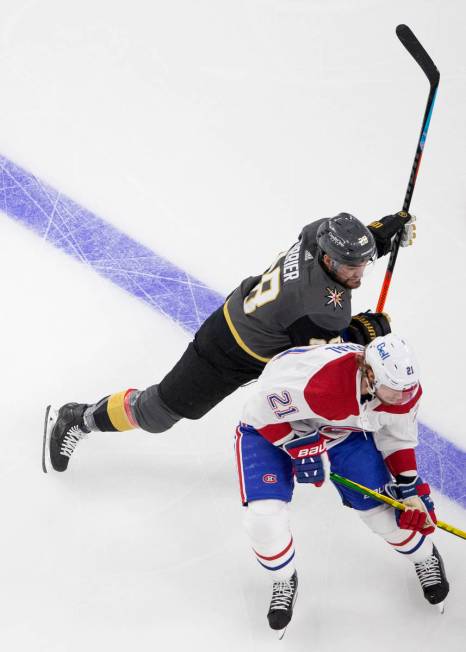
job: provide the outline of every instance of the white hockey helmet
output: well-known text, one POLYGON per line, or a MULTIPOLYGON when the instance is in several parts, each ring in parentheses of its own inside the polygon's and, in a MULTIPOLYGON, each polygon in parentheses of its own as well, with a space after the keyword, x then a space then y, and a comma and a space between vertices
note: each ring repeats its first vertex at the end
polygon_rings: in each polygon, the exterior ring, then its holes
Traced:
POLYGON ((383 336, 377 337, 365 348, 365 362, 372 368, 375 377, 373 388, 379 399, 387 403, 404 404, 410 401, 415 395, 419 387, 419 369, 417 361, 404 339, 393 333, 383 336))

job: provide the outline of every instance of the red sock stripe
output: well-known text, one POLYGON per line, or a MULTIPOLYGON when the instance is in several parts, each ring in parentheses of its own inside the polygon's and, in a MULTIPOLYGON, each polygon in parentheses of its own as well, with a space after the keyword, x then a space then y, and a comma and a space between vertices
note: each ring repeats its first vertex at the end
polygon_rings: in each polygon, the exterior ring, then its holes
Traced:
POLYGON ((130 397, 132 392, 137 391, 133 388, 126 390, 124 398, 124 409, 128 420, 133 427, 139 428, 139 424, 136 421, 132 412, 130 405, 130 397))
POLYGON ((271 561, 275 560, 284 555, 289 551, 293 544, 293 538, 291 537, 289 544, 279 553, 273 556, 266 556, 260 555, 257 551, 253 549, 253 550, 257 557, 266 561, 271 561))
POLYGON ((413 531, 408 537, 408 538, 401 542, 397 543, 395 543, 387 541, 387 543, 388 543, 393 546, 400 547, 405 545, 411 541, 417 533, 417 531, 413 531))

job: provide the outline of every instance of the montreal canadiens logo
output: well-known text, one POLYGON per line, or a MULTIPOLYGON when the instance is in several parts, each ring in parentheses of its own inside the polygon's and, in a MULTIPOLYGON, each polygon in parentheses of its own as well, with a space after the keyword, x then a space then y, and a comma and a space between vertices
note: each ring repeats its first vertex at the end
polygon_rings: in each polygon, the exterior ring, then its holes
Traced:
POLYGON ((276 474, 268 473, 266 473, 263 477, 262 479, 264 483, 269 484, 277 483, 278 479, 276 474))

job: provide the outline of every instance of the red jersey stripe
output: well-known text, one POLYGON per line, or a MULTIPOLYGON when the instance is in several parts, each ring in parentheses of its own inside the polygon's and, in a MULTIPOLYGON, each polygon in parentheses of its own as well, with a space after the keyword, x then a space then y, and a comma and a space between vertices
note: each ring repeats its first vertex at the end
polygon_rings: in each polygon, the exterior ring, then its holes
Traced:
POLYGON ((403 449, 395 452, 385 458, 385 462, 390 472, 394 477, 404 472, 417 469, 417 465, 415 452, 413 448, 403 449))
POLYGON ((267 425, 261 428, 257 429, 260 434, 271 443, 274 443, 292 432, 292 429, 289 423, 281 423, 279 424, 275 424, 267 425))

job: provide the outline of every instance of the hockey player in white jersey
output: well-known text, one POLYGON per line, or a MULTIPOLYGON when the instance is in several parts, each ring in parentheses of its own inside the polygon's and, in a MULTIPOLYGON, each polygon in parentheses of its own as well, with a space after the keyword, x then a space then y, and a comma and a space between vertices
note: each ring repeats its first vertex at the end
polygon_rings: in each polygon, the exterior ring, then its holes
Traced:
POLYGON ((417 440, 416 414, 422 392, 417 364, 405 341, 393 333, 376 339, 365 347, 353 343, 293 348, 278 355, 267 364, 257 384, 255 392, 243 409, 242 419, 236 431, 236 453, 242 502, 246 507, 245 526, 258 562, 273 581, 273 590, 268 619, 272 629, 283 630, 291 619, 297 588, 297 575, 294 562, 294 546, 289 523, 288 504, 291 500, 295 481, 320 486, 326 478, 321 455, 327 453, 332 471, 375 490, 384 491, 406 505, 406 511, 402 512, 344 487, 335 485, 344 504, 353 508, 368 527, 387 542, 392 549, 413 563, 426 600, 441 607, 450 589, 441 557, 429 536, 435 529, 436 518, 429 485, 418 476, 415 451, 417 440))

